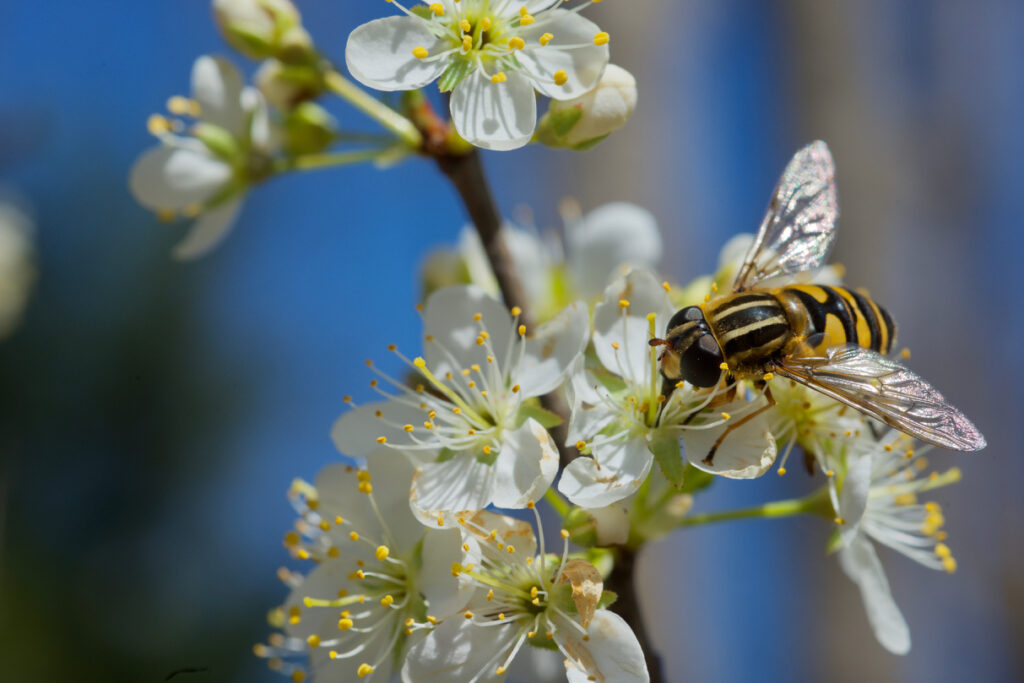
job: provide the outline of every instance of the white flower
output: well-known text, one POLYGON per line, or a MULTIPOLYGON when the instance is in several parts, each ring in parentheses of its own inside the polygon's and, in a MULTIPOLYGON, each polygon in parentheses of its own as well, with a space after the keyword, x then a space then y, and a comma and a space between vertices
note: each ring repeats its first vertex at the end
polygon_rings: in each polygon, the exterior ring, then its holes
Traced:
POLYGON ((189 259, 203 255, 223 239, 237 216, 249 186, 271 175, 271 129, 264 101, 258 90, 243 87, 241 75, 228 61, 204 55, 196 61, 192 71, 193 98, 172 97, 167 104, 171 113, 195 117, 199 121, 182 136, 183 123, 156 114, 150 117, 149 129, 162 143, 141 156, 130 173, 130 189, 139 202, 169 220, 178 214, 199 218, 187 236, 174 250, 178 258, 189 259))
POLYGON ((283 606, 271 618, 284 632, 255 647, 256 655, 268 658, 270 666, 302 682, 311 671, 317 681, 350 680, 357 675, 384 681, 423 628, 428 628, 427 611, 449 612, 460 608, 470 594, 450 575, 450 557, 459 551, 460 537, 456 530, 430 531, 414 518, 408 506, 408 486, 414 470, 405 459, 390 453, 370 460, 368 471, 344 465, 329 466, 318 475, 315 487, 297 479, 288 494, 300 515, 296 530, 286 534, 285 544, 295 558, 316 562, 316 567, 306 576, 284 569, 278 574, 293 590, 283 606))
POLYGON ((571 10, 558 9, 559 0, 445 0, 430 4, 427 12, 411 12, 396 2, 392 3, 407 15, 374 20, 353 30, 346 47, 346 60, 350 73, 364 85, 387 91, 418 89, 438 79, 442 91, 453 91, 450 105, 452 120, 459 134, 471 143, 488 149, 509 150, 529 143, 537 122, 535 91, 557 100, 574 98, 594 88, 608 63, 608 34, 578 13, 589 1, 571 10))
MULTIPOLYGON (((554 234, 542 234, 506 222, 500 233, 514 264, 532 313, 539 320, 549 319, 571 301, 580 298, 589 301, 601 296, 607 283, 613 274, 626 272, 630 266, 655 266, 661 256, 663 247, 656 220, 646 209, 628 202, 614 202, 603 205, 584 215, 575 202, 563 202, 561 211, 565 229, 565 247, 554 234)), ((471 281, 496 294, 498 286, 476 231, 467 227, 461 235, 459 250, 471 281)))
POLYGON ((33 243, 33 225, 28 215, 17 204, 0 197, 0 340, 11 334, 20 322, 28 301, 30 292, 36 277, 33 243))
POLYGON ((636 80, 630 72, 614 64, 609 64, 596 87, 588 92, 572 99, 552 102, 548 112, 538 126, 538 138, 546 144, 581 149, 588 149, 601 141, 606 137, 626 124, 635 110, 637 99, 636 80))
POLYGON ((544 426, 552 416, 527 400, 549 393, 562 383, 565 372, 581 354, 590 335, 587 307, 578 302, 528 337, 515 309, 512 318, 503 304, 472 285, 440 289, 429 297, 424 312, 426 346, 424 356, 410 361, 391 347, 421 378, 422 383, 412 388, 377 371, 395 394, 384 393, 376 380, 372 384, 387 400, 356 407, 339 419, 331 433, 339 450, 352 456, 365 457, 383 443, 408 455, 418 466, 411 493, 413 507, 424 522, 444 524, 445 512, 486 507, 521 508, 544 495, 558 469, 558 453, 544 426))
POLYGON ((860 589, 870 623, 880 643, 894 654, 904 654, 910 650, 910 630, 893 598, 882 566, 871 541, 885 545, 929 568, 954 572, 957 563, 945 542, 944 519, 940 505, 934 502, 919 502, 918 495, 960 480, 960 470, 954 467, 942 474, 934 472, 923 478, 918 477, 929 465, 919 452, 915 452, 912 438, 897 431, 889 431, 875 446, 872 451, 854 458, 844 479, 839 499, 839 561, 844 571, 860 589))
POLYGON ((229 43, 248 56, 259 59, 272 56, 285 57, 311 48, 311 40, 302 26, 299 11, 290 0, 213 0, 213 8, 216 20, 229 43))
POLYGON ((464 543, 461 556, 452 566, 452 572, 477 589, 463 610, 446 618, 410 651, 402 672, 404 681, 479 681, 501 679, 528 644, 554 645, 563 656, 569 681, 647 681, 649 677, 640 644, 626 622, 613 612, 599 607, 603 593, 602 575, 587 560, 567 558, 568 545, 564 540, 561 558, 544 553, 542 529, 536 537, 532 526, 525 522, 486 512, 479 512, 459 518, 464 543), (542 541, 538 554, 537 537, 542 541))
POLYGON ((699 391, 680 382, 666 398, 656 352, 647 342, 661 331, 675 312, 665 288, 649 271, 636 269, 607 288, 604 300, 595 307, 593 345, 602 367, 589 369, 578 363, 571 384, 573 395, 568 441, 591 456, 574 459, 564 471, 558 489, 575 504, 584 507, 600 507, 630 496, 643 483, 657 454, 665 476, 681 484, 682 463, 678 440, 684 440, 686 459, 700 469, 732 478, 750 478, 762 475, 776 459, 775 441, 762 414, 729 433, 710 465, 702 461, 730 422, 758 408, 762 401, 729 398, 734 390, 745 393, 734 385, 699 391))

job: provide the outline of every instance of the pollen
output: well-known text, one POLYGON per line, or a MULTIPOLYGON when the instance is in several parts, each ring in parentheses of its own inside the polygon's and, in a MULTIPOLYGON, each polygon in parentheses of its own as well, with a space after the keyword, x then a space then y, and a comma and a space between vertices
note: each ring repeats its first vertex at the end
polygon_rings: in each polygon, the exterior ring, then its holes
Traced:
POLYGON ((586 442, 582 440, 580 440, 576 442, 575 447, 580 451, 584 450, 586 447, 586 442))
POLYGON ((559 86, 565 85, 568 80, 568 76, 565 70, 560 69, 556 71, 553 75, 553 79, 555 84, 559 86))
POLYGON ((359 534, 355 531, 351 531, 353 532, 350 532, 349 536, 352 541, 358 541, 359 539, 359 534))
POLYGON ((846 524, 846 520, 842 517, 836 517, 834 521, 835 521, 836 524, 841 526, 846 524))
POLYGON ((553 33, 547 32, 539 36, 538 42, 543 46, 547 46, 554 37, 553 33))
POLYGON ((390 554, 390 550, 388 546, 381 545, 376 549, 375 554, 377 560, 382 562, 387 559, 390 554))
POLYGON ((403 426, 403 430, 406 432, 410 432, 414 431, 414 426, 411 424, 407 424, 403 426))
POLYGON ((304 671, 296 669, 298 670, 293 671, 290 677, 293 683, 303 683, 306 679, 307 674, 304 671))
POLYGON ((319 646, 321 641, 320 637, 315 634, 311 634, 307 639, 307 643, 309 646, 314 648, 319 646))
POLYGON ((568 539, 570 535, 569 531, 563 528, 560 532, 561 537, 564 539, 568 539))
POLYGON ((521 337, 526 335, 526 326, 524 325, 519 325, 518 328, 518 333, 521 337))
POLYGON ((489 17, 485 17, 480 20, 479 25, 479 29, 482 31, 487 31, 492 27, 492 21, 489 17))
POLYGON ((443 16, 445 12, 443 4, 439 2, 436 2, 429 5, 430 11, 437 16, 443 16))
POLYGON ((159 114, 152 114, 147 121, 147 130, 151 135, 158 136, 170 132, 172 128, 172 125, 169 119, 159 114))
POLYGON ((778 476, 783 476, 785 475, 787 471, 785 467, 779 467, 777 471, 778 476))
POLYGON ((474 615, 475 614, 471 611, 466 611, 463 616, 467 619, 472 619, 474 615))
POLYGON ((394 598, 391 594, 386 594, 380 601, 381 605, 385 607, 389 607, 394 602, 394 598))
POLYGON ((376 442, 379 444, 384 444, 387 442, 387 438, 384 436, 381 436, 377 437, 376 442))
POLYGON ((466 19, 462 19, 459 25, 461 30, 465 33, 470 33, 472 30, 472 26, 470 22, 466 19))
POLYGON ((514 393, 518 393, 519 392, 521 388, 519 384, 515 384, 512 388, 512 392, 514 393))
POLYGON ((630 304, 630 302, 626 299, 620 299, 618 303, 621 309, 622 308, 627 308, 630 304))
POLYGON ((620 349, 620 345, 617 341, 610 342, 613 349, 618 350, 620 349))
POLYGON ((508 46, 510 50, 523 49, 526 44, 524 39, 518 36, 515 36, 508 40, 508 46))
POLYGON ((728 420, 731 418, 731 414, 727 412, 722 412, 721 415, 723 420, 728 420))
POLYGON ((463 50, 467 51, 467 52, 471 50, 473 45, 473 38, 469 35, 464 35, 462 39, 462 44, 463 50))
POLYGON ((420 60, 424 59, 429 56, 429 52, 426 47, 421 46, 416 46, 412 51, 413 56, 420 60))
POLYGON ((345 631, 351 629, 354 625, 353 620, 347 617, 342 617, 344 618, 339 619, 338 626, 339 630, 345 631))
POLYGON ((664 291, 668 292, 671 290, 671 286, 669 282, 665 280, 662 284, 662 289, 663 287, 664 291))
POLYGON ((768 381, 772 381, 770 380, 774 379, 774 374, 770 372, 763 374, 763 380, 767 382, 768 381))
POLYGON ((729 368, 728 363, 723 361, 719 366, 721 370, 728 370, 729 368))
POLYGON ((362 678, 374 672, 374 667, 367 663, 362 663, 357 670, 357 677, 362 678))
MULTIPOLYGON (((535 22, 535 18, 531 15, 527 13, 521 15, 520 20, 520 24, 523 26, 527 26, 531 25, 535 22)), ((525 6, 521 9, 525 10, 525 6)))

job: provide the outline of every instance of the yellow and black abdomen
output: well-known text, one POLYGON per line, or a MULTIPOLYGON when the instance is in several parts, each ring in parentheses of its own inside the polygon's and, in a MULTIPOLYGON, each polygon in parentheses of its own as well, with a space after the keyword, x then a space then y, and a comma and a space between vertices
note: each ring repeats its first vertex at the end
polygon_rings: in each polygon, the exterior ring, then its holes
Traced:
POLYGON ((846 288, 822 285, 795 285, 772 291, 775 296, 785 308, 794 332, 800 339, 811 339, 815 353, 822 354, 830 348, 852 344, 871 349, 885 355, 890 353, 896 337, 896 326, 888 312, 865 295, 846 288))
POLYGON ((786 311, 778 298, 767 292, 746 292, 720 298, 705 305, 705 316, 730 367, 758 366, 782 350, 792 335, 791 325, 786 311))

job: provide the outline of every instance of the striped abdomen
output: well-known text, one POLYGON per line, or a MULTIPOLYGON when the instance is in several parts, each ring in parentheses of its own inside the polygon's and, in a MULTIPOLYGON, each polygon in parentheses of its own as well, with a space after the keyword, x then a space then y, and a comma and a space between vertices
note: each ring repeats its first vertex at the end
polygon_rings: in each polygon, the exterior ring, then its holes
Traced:
POLYGON ((769 293, 748 292, 716 299, 704 306, 705 316, 728 362, 731 367, 760 364, 780 351, 791 337, 791 323, 780 300, 769 293))
POLYGON ((822 355, 828 348, 850 344, 855 344, 888 355, 895 341, 896 331, 895 324, 888 312, 865 295, 842 287, 818 285, 795 285, 771 291, 776 299, 784 307, 794 332, 800 339, 812 339, 814 352, 822 355))

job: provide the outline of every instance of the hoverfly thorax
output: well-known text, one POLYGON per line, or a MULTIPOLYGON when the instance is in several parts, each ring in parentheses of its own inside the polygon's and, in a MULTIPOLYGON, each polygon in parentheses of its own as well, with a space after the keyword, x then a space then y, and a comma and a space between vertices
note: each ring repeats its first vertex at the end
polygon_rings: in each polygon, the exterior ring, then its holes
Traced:
POLYGON ((713 334, 701 308, 697 306, 689 306, 678 311, 669 322, 667 330, 667 348, 662 360, 662 371, 669 380, 684 380, 697 387, 711 387, 717 385, 722 372, 720 367, 723 361, 723 352, 713 334))

